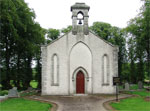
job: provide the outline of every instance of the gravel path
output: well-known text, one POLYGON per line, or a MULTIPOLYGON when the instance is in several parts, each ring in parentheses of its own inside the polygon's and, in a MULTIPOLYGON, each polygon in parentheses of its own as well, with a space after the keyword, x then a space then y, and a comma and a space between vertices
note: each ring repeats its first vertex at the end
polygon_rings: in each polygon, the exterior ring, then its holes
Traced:
MULTIPOLYGON (((86 96, 31 96, 30 98, 34 99, 39 100, 50 102, 56 103, 58 106, 57 111, 108 111, 104 108, 103 103, 107 101, 114 100, 115 98, 115 96, 97 95, 88 95, 86 96)), ((118 96, 120 97, 118 98, 125 98, 131 96, 129 95, 122 94, 118 96)))

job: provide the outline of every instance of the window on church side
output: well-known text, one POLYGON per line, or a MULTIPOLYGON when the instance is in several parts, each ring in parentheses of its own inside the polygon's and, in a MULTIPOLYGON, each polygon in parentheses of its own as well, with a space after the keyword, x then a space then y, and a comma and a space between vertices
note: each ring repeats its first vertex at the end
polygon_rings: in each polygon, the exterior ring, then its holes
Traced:
POLYGON ((103 85, 108 85, 109 83, 109 63, 108 56, 105 54, 103 57, 103 68, 102 66, 103 70, 102 68, 103 72, 103 85))
POLYGON ((105 55, 103 59, 104 59, 104 83, 107 83, 107 57, 105 55))
POLYGON ((55 53, 52 58, 52 85, 58 85, 59 83, 59 66, 58 57, 55 53))

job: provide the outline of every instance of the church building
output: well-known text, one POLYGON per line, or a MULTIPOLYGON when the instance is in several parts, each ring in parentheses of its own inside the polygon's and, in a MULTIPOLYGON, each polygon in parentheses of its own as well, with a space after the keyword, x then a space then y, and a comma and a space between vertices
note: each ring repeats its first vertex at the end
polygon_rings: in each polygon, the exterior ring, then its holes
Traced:
POLYGON ((76 3, 75 5, 71 6, 72 18, 72 30, 49 44, 45 45, 41 47, 42 53, 42 95, 64 95, 87 94, 112 94, 116 92, 115 87, 113 84, 113 77, 117 77, 118 75, 118 47, 104 40, 100 37, 99 37, 91 31, 89 29, 88 20, 89 16, 88 14, 90 7, 88 6, 84 3, 76 3))

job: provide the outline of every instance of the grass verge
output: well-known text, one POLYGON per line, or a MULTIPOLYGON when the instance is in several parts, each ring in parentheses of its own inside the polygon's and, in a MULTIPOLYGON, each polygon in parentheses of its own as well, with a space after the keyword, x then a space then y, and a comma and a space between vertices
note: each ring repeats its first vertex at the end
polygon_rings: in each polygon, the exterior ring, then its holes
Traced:
POLYGON ((150 92, 144 90, 142 91, 128 91, 127 93, 129 94, 138 95, 142 97, 150 96, 150 92))
POLYGON ((121 101, 118 103, 112 102, 114 103, 110 103, 110 105, 114 108, 119 111, 150 111, 150 101, 145 101, 144 99, 149 96, 150 96, 150 92, 142 91, 131 91, 133 92, 128 92, 128 94, 132 94, 137 95, 139 96, 135 97, 119 100, 121 101))
POLYGON ((145 101, 143 98, 139 97, 132 97, 134 98, 130 98, 121 100, 120 101, 119 103, 111 103, 111 106, 116 109, 120 111, 150 111, 150 102, 145 101))
POLYGON ((0 110, 3 111, 49 111, 49 109, 53 106, 50 104, 46 103, 42 103, 38 101, 27 100, 22 98, 11 98, 13 99, 9 99, 4 101, 0 103, 0 110))

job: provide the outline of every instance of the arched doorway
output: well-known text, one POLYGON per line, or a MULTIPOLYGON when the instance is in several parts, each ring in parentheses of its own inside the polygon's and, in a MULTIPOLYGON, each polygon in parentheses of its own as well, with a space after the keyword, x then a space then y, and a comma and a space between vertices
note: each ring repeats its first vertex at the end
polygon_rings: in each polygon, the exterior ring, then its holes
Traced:
POLYGON ((76 93, 78 94, 85 93, 85 80, 84 75, 82 71, 80 71, 77 73, 76 80, 76 93))

